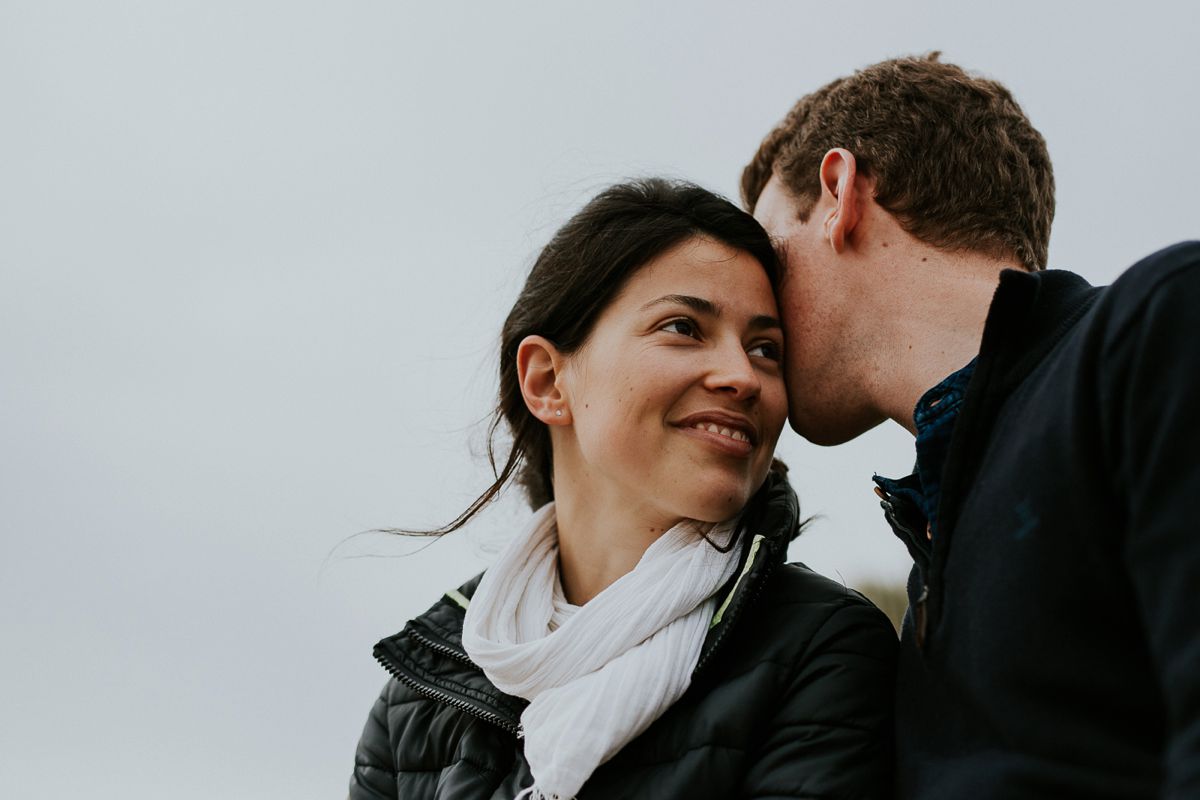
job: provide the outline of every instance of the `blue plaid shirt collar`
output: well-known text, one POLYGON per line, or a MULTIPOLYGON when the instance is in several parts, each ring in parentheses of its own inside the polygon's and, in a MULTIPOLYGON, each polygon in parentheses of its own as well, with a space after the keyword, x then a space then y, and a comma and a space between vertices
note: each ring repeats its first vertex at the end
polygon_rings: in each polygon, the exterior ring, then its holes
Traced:
POLYGON ((897 480, 875 475, 873 479, 877 486, 892 499, 902 498, 917 508, 924 518, 927 538, 932 538, 937 528, 937 515, 942 473, 955 423, 958 418, 968 385, 975 369, 976 359, 972 359, 967 365, 947 377, 923 395, 914 409, 914 420, 916 431, 916 466, 912 475, 897 480))

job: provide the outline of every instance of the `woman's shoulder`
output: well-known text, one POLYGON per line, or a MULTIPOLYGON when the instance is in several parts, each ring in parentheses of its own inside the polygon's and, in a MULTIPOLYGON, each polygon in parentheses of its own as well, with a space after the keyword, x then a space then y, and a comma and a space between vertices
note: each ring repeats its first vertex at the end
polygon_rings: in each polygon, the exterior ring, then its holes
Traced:
POLYGON ((803 659, 819 655, 822 650, 830 648, 849 648, 860 655, 889 662, 893 661, 898 643, 894 627, 885 614, 859 592, 818 573, 802 563, 787 563, 779 566, 766 582, 753 614, 758 636, 768 646, 787 650, 792 657, 803 659))
POLYGON ((779 565, 765 593, 774 595, 778 602, 805 603, 840 607, 844 605, 865 606, 878 610, 871 601, 857 591, 817 572, 801 562, 792 562, 779 565))
POLYGON ((690 729, 701 727, 695 720, 720 719, 744 734, 749 767, 743 782, 745 796, 777 796, 781 785, 789 786, 789 796, 822 797, 882 797, 890 783, 890 750, 897 642, 894 630, 884 614, 860 594, 801 565, 779 563, 752 589, 753 593, 709 669, 693 685, 689 718, 690 729), (705 706, 716 710, 706 716, 705 706))

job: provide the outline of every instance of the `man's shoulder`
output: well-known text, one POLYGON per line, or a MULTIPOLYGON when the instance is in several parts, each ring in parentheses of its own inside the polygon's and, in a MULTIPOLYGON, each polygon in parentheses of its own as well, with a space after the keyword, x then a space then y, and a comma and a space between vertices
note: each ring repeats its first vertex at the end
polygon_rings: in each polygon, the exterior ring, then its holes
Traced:
POLYGON ((1130 281, 1143 282, 1169 279, 1177 273, 1200 267, 1200 241, 1182 241, 1159 250, 1143 258, 1123 273, 1114 285, 1130 281))
POLYGON ((1200 241, 1184 241, 1162 249, 1145 257, 1126 270, 1104 291, 1103 306, 1107 309, 1110 328, 1118 335, 1126 328, 1144 319, 1149 307, 1161 298, 1174 292, 1200 291, 1200 241))

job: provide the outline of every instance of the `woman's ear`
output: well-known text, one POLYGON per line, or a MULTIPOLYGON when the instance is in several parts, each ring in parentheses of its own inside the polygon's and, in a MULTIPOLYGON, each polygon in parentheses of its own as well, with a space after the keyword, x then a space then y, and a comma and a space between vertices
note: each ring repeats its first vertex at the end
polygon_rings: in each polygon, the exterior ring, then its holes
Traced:
POLYGON ((861 199, 858 195, 856 161, 853 154, 842 148, 834 148, 826 153, 820 166, 821 193, 831 201, 831 208, 824 221, 825 237, 834 251, 839 254, 843 252, 846 240, 858 224, 860 213, 859 204, 861 199))
POLYGON ((543 336, 532 335, 524 338, 518 346, 516 364, 519 384, 526 406, 534 416, 547 425, 564 425, 569 423, 571 418, 569 406, 559 386, 559 379, 566 362, 556 346, 543 336))

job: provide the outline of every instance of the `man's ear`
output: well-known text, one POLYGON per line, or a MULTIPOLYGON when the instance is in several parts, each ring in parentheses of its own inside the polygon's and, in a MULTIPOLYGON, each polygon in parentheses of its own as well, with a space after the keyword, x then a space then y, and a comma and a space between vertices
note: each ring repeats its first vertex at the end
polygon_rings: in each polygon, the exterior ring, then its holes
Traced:
POLYGON ((569 407, 559 385, 559 379, 566 362, 556 346, 543 336, 531 335, 522 340, 518 347, 516 365, 519 384, 526 406, 534 416, 547 425, 567 425, 571 419, 569 407))
POLYGON ((854 155, 846 149, 835 148, 828 151, 823 158, 820 168, 821 192, 830 207, 824 221, 824 234, 834 251, 839 254, 843 252, 846 240, 858 224, 860 217, 860 201, 856 179, 856 163, 854 155))

